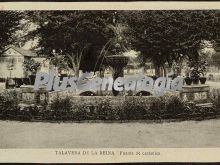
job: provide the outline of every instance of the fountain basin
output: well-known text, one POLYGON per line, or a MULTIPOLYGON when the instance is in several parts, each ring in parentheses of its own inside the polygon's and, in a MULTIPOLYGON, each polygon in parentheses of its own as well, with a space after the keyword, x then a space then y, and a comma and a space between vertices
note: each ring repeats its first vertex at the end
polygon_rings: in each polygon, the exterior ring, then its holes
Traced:
POLYGON ((46 98, 47 100, 48 91, 46 91, 46 87, 42 87, 37 91, 34 90, 34 86, 32 85, 22 85, 20 88, 19 94, 20 96, 20 103, 25 104, 38 104, 42 105, 46 103, 47 102, 46 98))
POLYGON ((194 101, 207 102, 209 99, 210 90, 210 86, 208 85, 204 85, 200 84, 202 85, 197 85, 183 86, 181 91, 180 92, 180 98, 186 101, 194 101))
POLYGON ((128 64, 129 58, 125 56, 121 55, 111 55, 113 56, 108 56, 106 57, 106 61, 110 66, 114 68, 115 67, 119 67, 123 68, 124 67, 128 64))
MULTIPOLYGON (((129 58, 125 56, 121 55, 113 55, 111 56, 107 56, 106 59, 107 64, 111 66, 113 70, 112 76, 114 80, 118 78, 119 77, 123 77, 124 75, 124 70, 123 72, 124 67, 128 64, 129 58)), ((113 95, 116 96, 120 93, 119 92, 114 90, 115 89, 112 89, 113 95)))

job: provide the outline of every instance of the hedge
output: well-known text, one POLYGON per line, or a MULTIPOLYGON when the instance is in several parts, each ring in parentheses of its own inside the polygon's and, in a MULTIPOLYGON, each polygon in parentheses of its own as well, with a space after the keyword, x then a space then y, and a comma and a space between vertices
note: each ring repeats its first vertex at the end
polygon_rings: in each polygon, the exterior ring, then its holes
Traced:
MULTIPOLYGON (((147 103, 141 99, 132 99, 126 100, 119 106, 111 106, 110 102, 108 98, 104 99, 100 102, 93 105, 87 106, 80 102, 76 103, 72 102, 70 98, 56 98, 49 107, 40 107, 33 105, 23 109, 19 109, 18 105, 18 101, 17 97, 16 92, 10 91, 12 92, 5 92, 0 94, 0 119, 4 120, 8 119, 19 120, 25 120, 34 121, 38 120, 43 121, 71 121, 94 120, 122 121, 129 120, 155 120, 172 119, 189 120, 198 118, 203 119, 208 117, 214 118, 220 115, 220 110, 218 104, 216 104, 212 107, 197 107, 194 103, 190 103, 182 101, 178 96, 168 95, 157 98, 152 104, 147 103)), ((212 100, 216 101, 216 98, 212 100)))

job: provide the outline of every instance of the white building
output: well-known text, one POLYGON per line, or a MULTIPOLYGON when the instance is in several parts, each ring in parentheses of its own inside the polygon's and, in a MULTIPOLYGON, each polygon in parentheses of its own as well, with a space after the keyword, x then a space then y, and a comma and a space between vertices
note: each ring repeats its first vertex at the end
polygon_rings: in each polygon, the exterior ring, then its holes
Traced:
POLYGON ((32 58, 41 63, 41 68, 39 69, 45 71, 49 69, 49 61, 46 61, 45 58, 39 58, 35 52, 12 46, 11 46, 7 48, 0 57, 0 78, 25 78, 27 75, 27 73, 25 73, 25 70, 23 65, 25 60, 31 59, 32 58))

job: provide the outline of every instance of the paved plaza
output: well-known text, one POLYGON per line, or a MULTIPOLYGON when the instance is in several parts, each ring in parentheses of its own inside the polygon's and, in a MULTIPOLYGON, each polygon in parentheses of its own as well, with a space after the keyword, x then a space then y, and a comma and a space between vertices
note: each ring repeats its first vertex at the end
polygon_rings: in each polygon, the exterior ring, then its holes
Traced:
POLYGON ((196 121, 173 122, 167 123, 101 123, 53 123, 31 122, 5 121, 0 121, 0 126, 1 130, 0 135, 0 148, 103 148, 124 148, 122 147, 131 148, 139 148, 160 147, 160 148, 167 147, 182 147, 186 148, 191 147, 220 147, 220 119, 214 119, 216 120, 196 121))

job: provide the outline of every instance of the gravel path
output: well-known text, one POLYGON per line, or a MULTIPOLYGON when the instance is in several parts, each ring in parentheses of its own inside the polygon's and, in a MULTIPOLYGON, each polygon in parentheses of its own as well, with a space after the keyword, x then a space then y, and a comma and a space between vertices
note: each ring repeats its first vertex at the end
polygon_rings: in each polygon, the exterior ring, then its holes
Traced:
POLYGON ((62 124, 54 123, 28 122, 6 121, 0 121, 0 148, 102 148, 129 148, 161 147, 159 148, 168 147, 220 147, 220 119, 216 120, 196 121, 172 122, 168 123, 110 123, 60 123, 62 124))

